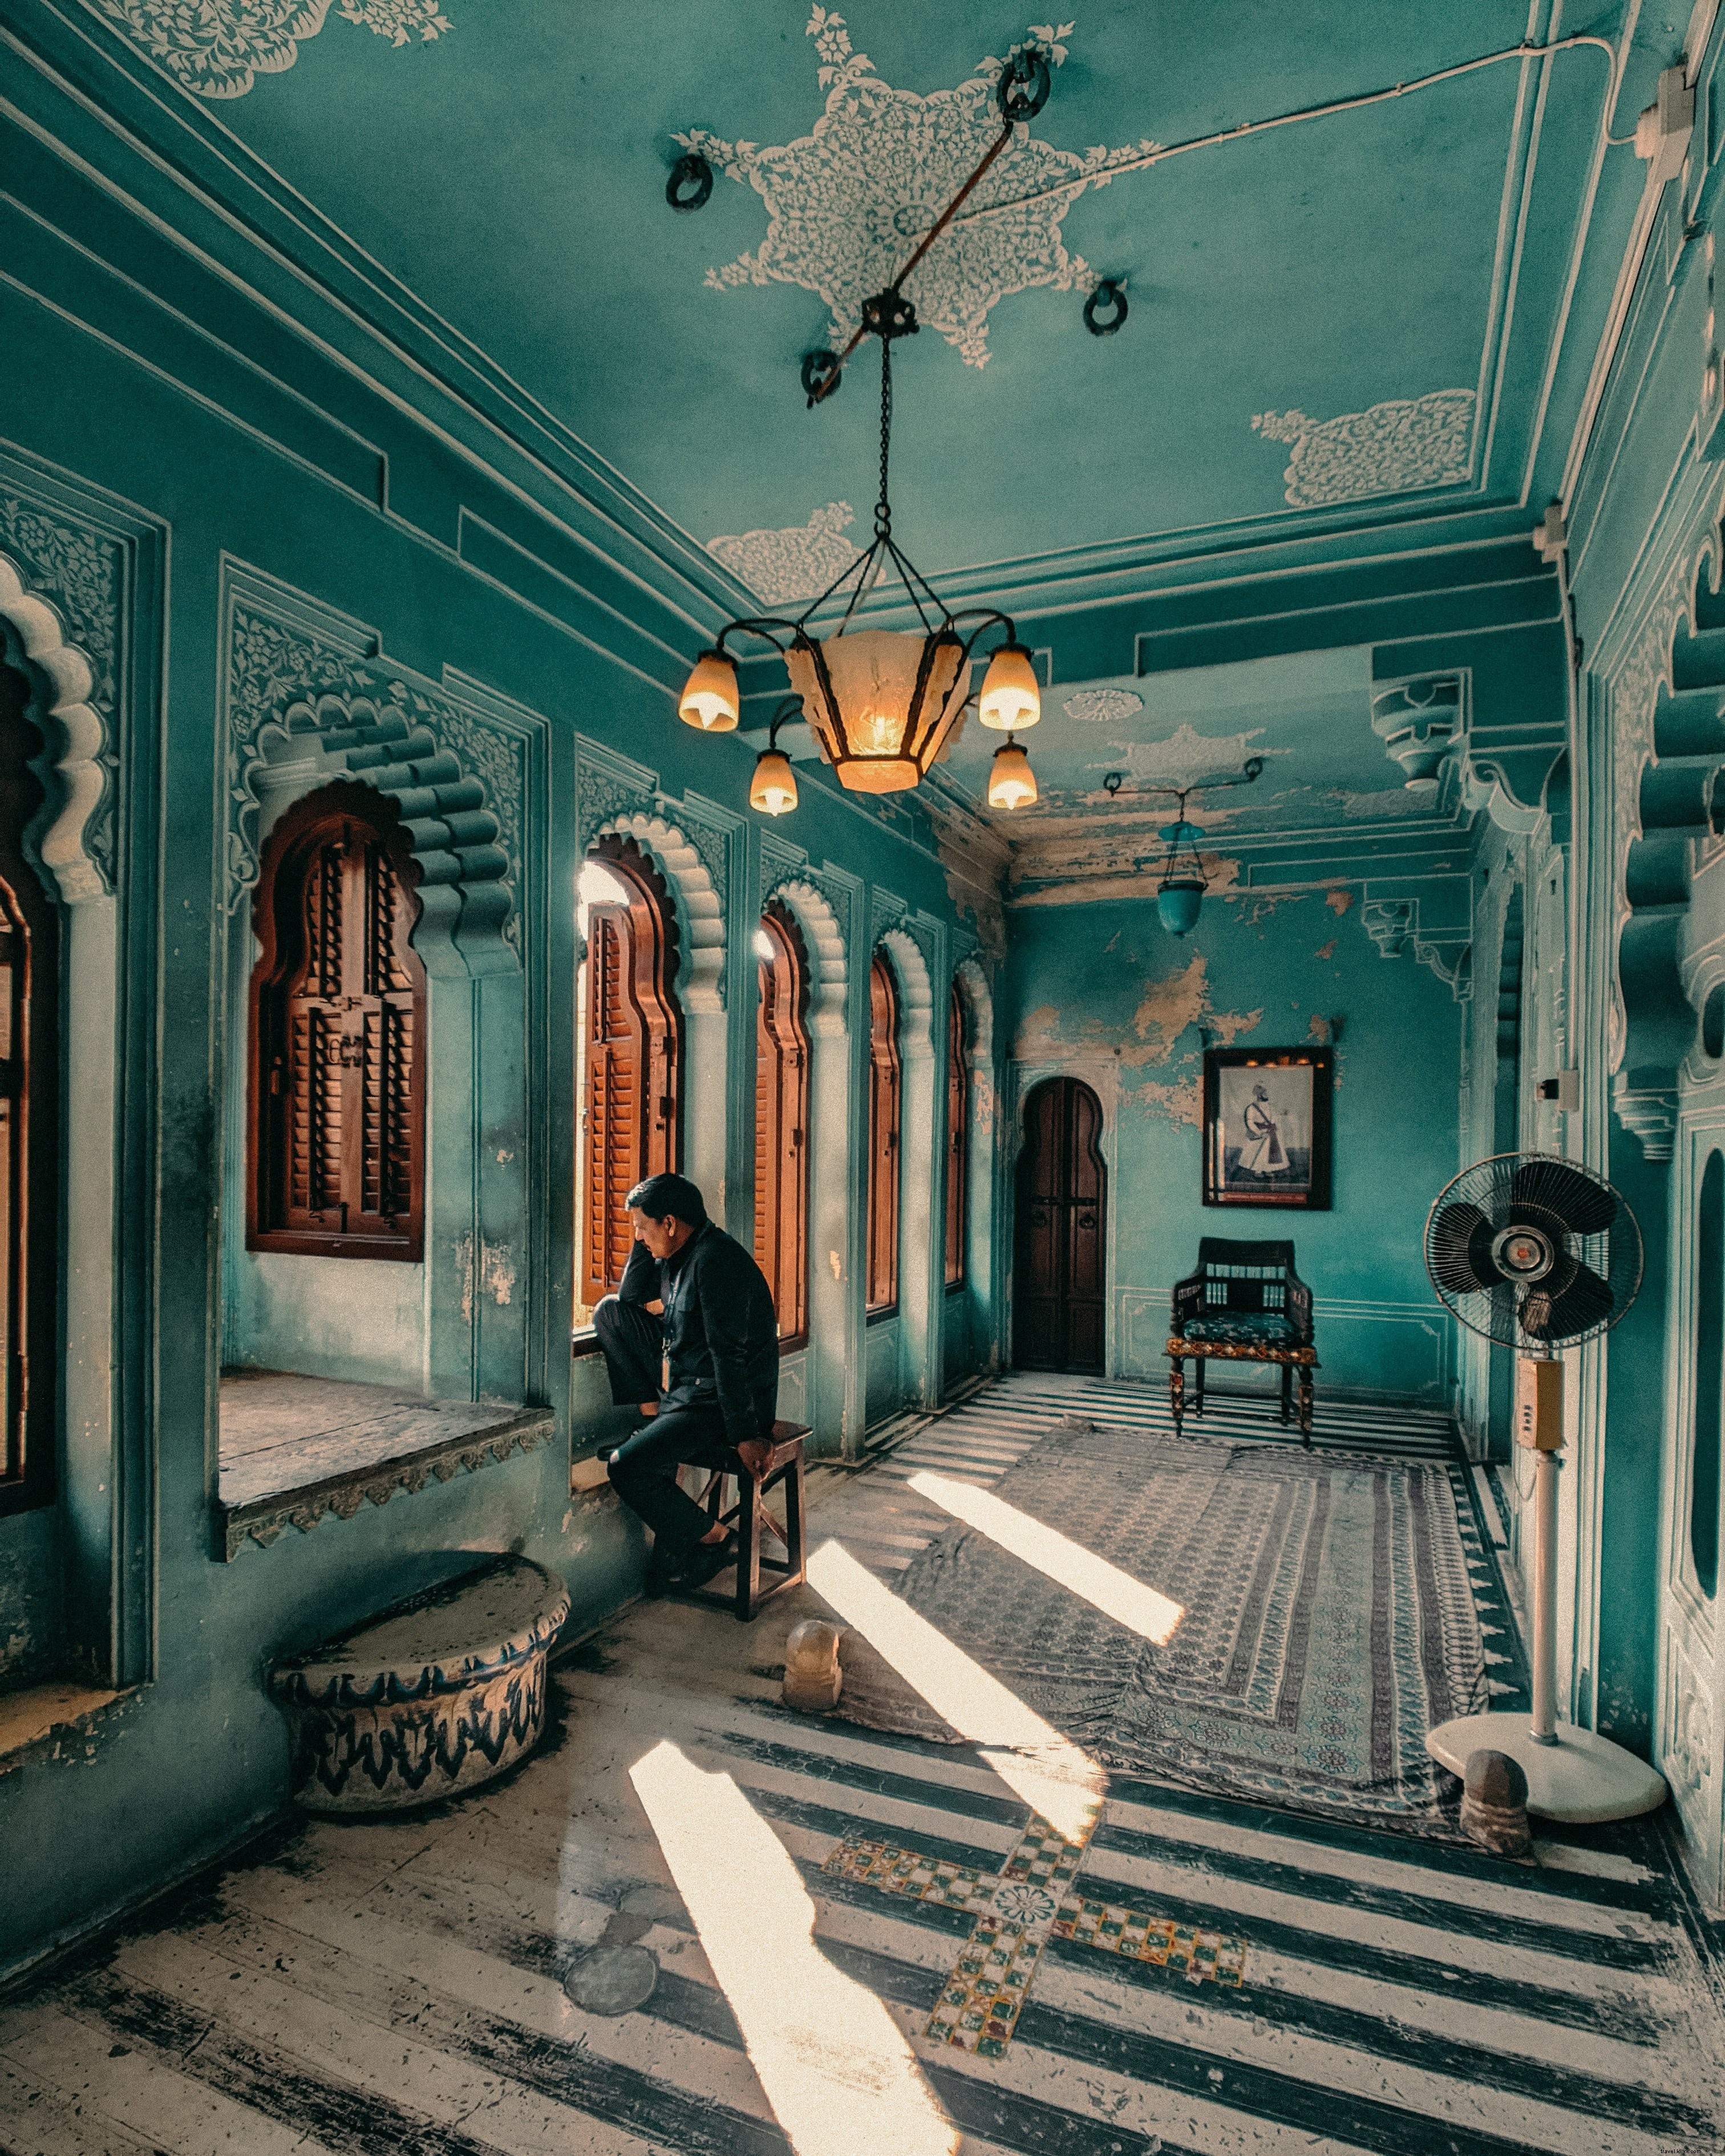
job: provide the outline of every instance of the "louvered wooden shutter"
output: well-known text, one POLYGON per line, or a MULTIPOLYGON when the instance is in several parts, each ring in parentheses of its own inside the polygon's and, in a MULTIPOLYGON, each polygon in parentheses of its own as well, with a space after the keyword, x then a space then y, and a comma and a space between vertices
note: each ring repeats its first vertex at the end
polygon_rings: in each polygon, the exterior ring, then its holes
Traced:
POLYGON ((403 837, 382 831, 362 788, 344 785, 308 798, 285 817, 267 848, 257 907, 264 954, 254 973, 252 1034, 252 1211, 248 1244, 254 1249, 418 1261, 423 1255, 426 978, 409 939, 418 911, 403 837))
POLYGON ((755 1252, 773 1292, 782 1348, 799 1343, 807 1333, 807 1273, 809 1046, 804 1016, 808 990, 806 950, 792 916, 775 904, 763 915, 762 929, 771 953, 759 963, 755 1163, 755 1252))
POLYGON ((968 1087, 964 1044, 964 1005, 962 993, 955 983, 950 999, 947 1068, 947 1115, 944 1277, 947 1286, 959 1286, 965 1279, 968 1220, 968 1087))
POLYGON ((870 969, 870 1037, 867 1189, 867 1312, 875 1315, 894 1309, 897 1303, 899 1237, 901 1073, 898 1040, 898 1000, 888 961, 877 953, 870 969))
POLYGON ((675 920, 665 886, 633 841, 607 839, 593 850, 630 893, 627 902, 594 904, 588 911, 583 1055, 583 1149, 581 1301, 589 1307, 619 1286, 634 1236, 624 1206, 629 1189, 650 1174, 677 1168, 680 1158, 682 1025, 672 986, 676 959, 675 920))

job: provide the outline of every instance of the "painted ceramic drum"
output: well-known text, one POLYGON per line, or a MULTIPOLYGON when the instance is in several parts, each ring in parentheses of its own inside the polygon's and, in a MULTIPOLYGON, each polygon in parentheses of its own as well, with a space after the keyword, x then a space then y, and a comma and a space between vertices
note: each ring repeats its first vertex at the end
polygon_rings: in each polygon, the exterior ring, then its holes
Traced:
POLYGON ((570 1612, 563 1583, 529 1560, 511 1556, 415 1598, 299 1660, 276 1664, 270 1673, 270 1691, 290 1723, 291 1795, 302 1810, 321 1814, 354 1815, 402 1810, 455 1795, 490 1781, 532 1750, 544 1727, 547 1654, 570 1612))

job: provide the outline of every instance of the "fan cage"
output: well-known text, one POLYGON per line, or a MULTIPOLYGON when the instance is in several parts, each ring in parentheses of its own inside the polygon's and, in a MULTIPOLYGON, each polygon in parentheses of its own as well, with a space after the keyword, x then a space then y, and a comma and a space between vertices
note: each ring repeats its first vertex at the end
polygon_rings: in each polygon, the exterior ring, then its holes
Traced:
POLYGON ((1427 1215, 1423 1245, 1427 1270, 1440 1301, 1471 1332, 1533 1358, 1548 1359, 1608 1332, 1621 1320, 1640 1288, 1644 1255, 1639 1226, 1629 1205, 1606 1180, 1574 1160, 1544 1153, 1512 1152, 1488 1156, 1465 1169, 1440 1192, 1427 1215), (1531 1226, 1553 1243, 1558 1255, 1548 1274, 1523 1283, 1500 1274, 1488 1284, 1480 1277, 1506 1229, 1519 1224, 1531 1226))

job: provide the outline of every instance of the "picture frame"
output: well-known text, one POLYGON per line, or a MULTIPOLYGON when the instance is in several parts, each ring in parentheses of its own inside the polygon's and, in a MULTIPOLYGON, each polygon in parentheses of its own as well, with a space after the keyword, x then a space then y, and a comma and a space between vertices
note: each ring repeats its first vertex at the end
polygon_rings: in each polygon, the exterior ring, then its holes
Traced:
POLYGON ((1332 1205, 1333 1049, 1310 1045, 1288 1049, 1208 1050, 1204 1057, 1202 1202, 1204 1206, 1328 1211, 1332 1205))

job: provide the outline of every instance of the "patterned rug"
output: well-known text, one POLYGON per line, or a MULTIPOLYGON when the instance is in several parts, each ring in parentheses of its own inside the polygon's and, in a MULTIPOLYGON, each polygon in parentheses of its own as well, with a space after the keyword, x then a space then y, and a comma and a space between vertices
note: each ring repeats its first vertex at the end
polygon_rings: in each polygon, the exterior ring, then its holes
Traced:
MULTIPOLYGON (((1426 1729, 1487 1702, 1485 1647, 1468 1569, 1478 1541, 1445 1464, 1165 1436, 1070 1421, 1058 1425, 995 1485, 994 1494, 1183 1605, 1184 1614, 1165 1646, 1156 1646, 982 1534, 957 1522, 916 1558, 897 1585, 901 1597, 1106 1767, 1232 1797, 1450 1838, 1458 1786, 1424 1752, 1426 1729)), ((851 1666, 839 1712, 870 1724, 929 1735, 929 1710, 883 1677, 875 1656, 851 1666)))

